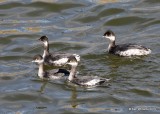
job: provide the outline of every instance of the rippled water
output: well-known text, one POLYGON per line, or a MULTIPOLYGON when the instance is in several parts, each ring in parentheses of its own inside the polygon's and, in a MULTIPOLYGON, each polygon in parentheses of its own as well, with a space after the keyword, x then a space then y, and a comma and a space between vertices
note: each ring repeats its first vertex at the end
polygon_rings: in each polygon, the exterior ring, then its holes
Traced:
POLYGON ((86 113, 90 114, 111 113, 120 113, 125 114, 132 113, 143 114, 160 113, 160 51, 159 52, 160 46, 160 1, 158 0, 74 0, 65 0, 65 2, 61 0, 0 0, 0 32, 1 36, 0 47, 0 107, 0 113, 15 114, 59 114, 86 113), (108 78, 112 78, 112 81, 106 86, 88 89, 74 86, 66 83, 49 82, 41 81, 37 76, 37 66, 31 63, 32 57, 36 54, 42 54, 43 52, 42 44, 37 39, 43 35, 47 35, 49 38, 51 46, 50 47, 52 51, 61 52, 77 53, 81 55, 81 62, 78 69, 80 73, 79 75, 97 75, 108 78), (152 49, 152 54, 146 57, 130 58, 123 58, 107 54, 106 51, 108 44, 106 40, 101 37, 107 29, 113 30, 116 34, 118 43, 132 42, 144 45, 152 49))

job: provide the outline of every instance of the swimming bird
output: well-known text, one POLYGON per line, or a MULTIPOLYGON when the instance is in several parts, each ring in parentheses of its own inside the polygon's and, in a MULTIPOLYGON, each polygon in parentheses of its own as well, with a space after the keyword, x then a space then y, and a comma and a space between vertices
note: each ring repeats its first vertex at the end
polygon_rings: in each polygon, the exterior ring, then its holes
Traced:
POLYGON ((78 62, 79 60, 80 62, 80 56, 77 54, 63 53, 50 53, 49 50, 49 45, 47 36, 42 36, 39 40, 43 43, 44 47, 44 51, 43 56, 45 64, 55 66, 62 66, 66 64, 70 56, 74 56, 78 62))
POLYGON ((59 79, 66 78, 66 76, 69 76, 70 72, 68 70, 62 69, 55 69, 48 71, 44 71, 44 60, 42 56, 40 55, 36 55, 33 57, 33 61, 31 62, 37 63, 39 66, 38 74, 39 78, 43 79, 54 80, 59 79))
POLYGON ((68 81, 74 84, 81 86, 85 86, 89 87, 102 85, 104 83, 109 81, 111 79, 101 78, 97 76, 85 76, 79 77, 76 75, 76 71, 78 64, 78 62, 75 57, 70 57, 67 63, 67 64, 71 66, 71 70, 68 78, 68 81))
POLYGON ((109 46, 108 47, 108 51, 109 53, 121 56, 129 56, 127 57, 132 56, 138 56, 147 55, 151 53, 151 50, 150 49, 143 46, 142 45, 132 44, 131 43, 127 44, 116 45, 115 41, 116 39, 116 37, 114 33, 110 30, 109 30, 105 32, 103 36, 105 38, 110 40, 109 46))

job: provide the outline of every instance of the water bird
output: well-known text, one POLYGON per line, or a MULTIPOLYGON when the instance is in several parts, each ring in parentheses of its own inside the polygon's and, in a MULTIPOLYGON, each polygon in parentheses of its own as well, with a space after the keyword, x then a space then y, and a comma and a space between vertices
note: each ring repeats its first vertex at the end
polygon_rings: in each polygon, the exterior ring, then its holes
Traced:
POLYGON ((53 80, 66 78, 66 76, 69 76, 70 72, 68 70, 64 69, 55 69, 48 71, 44 71, 44 60, 42 56, 38 54, 37 56, 36 54, 33 58, 33 61, 31 62, 37 63, 39 65, 38 74, 39 78, 44 79, 53 80))
POLYGON ((39 40, 43 43, 44 47, 44 51, 43 56, 45 64, 53 66, 61 66, 65 65, 69 58, 69 57, 74 56, 78 62, 79 60, 80 62, 80 55, 76 54, 64 53, 50 53, 49 50, 49 44, 47 36, 41 36, 39 40))
POLYGON ((105 32, 103 36, 105 38, 110 40, 109 46, 108 47, 108 51, 109 53, 121 56, 125 56, 127 57, 134 56, 138 56, 147 55, 151 53, 151 49, 145 47, 141 45, 134 44, 128 43, 130 44, 124 44, 116 45, 115 41, 116 39, 116 37, 114 33, 110 30, 109 30, 105 32))
POLYGON ((78 67, 78 62, 76 58, 74 57, 70 57, 67 63, 67 64, 71 66, 71 68, 70 73, 68 77, 68 81, 74 84, 81 86, 85 86, 90 87, 102 85, 104 83, 109 81, 111 79, 101 78, 97 76, 87 76, 77 77, 76 73, 77 65, 78 67))

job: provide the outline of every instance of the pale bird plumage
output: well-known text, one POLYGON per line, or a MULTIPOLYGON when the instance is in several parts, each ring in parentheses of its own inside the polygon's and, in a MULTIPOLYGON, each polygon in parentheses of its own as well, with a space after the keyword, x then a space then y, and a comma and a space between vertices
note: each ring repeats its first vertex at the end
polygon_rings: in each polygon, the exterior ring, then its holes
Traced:
POLYGON ((76 62, 69 62, 71 63, 66 63, 72 66, 77 66, 79 64, 76 62))
POLYGON ((80 61, 80 56, 76 54, 73 54, 78 62, 80 61))
POLYGON ((117 51, 116 54, 119 54, 121 56, 130 56, 139 55, 139 56, 143 55, 147 55, 151 53, 151 50, 150 49, 148 50, 132 49, 129 49, 125 51, 117 51))
POLYGON ((104 37, 112 41, 115 41, 115 36, 111 35, 112 36, 106 36, 104 37))
POLYGON ((93 79, 85 83, 84 84, 89 86, 93 86, 98 84, 101 80, 99 79, 93 79))
POLYGON ((54 63, 55 65, 60 66, 66 63, 67 63, 68 59, 69 58, 63 58, 59 59, 55 61, 53 61, 53 65, 54 63))
POLYGON ((45 44, 43 45, 47 47, 48 46, 48 42, 46 41, 42 42, 45 44))

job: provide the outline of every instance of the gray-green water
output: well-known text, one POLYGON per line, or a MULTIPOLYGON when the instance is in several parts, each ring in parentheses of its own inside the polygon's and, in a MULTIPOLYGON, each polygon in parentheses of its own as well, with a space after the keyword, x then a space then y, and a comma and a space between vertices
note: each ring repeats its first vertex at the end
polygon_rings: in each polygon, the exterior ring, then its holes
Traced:
POLYGON ((160 113, 160 50, 160 0, 64 0, 0 0, 0 84, 0 113, 13 114, 59 114, 70 114, 74 113, 81 114, 85 113, 90 114, 122 113, 123 114, 133 113, 142 114, 142 113, 149 114, 160 113), (80 73, 79 75, 97 75, 108 78, 113 78, 109 85, 90 89, 75 87, 66 83, 48 82, 41 81, 37 76, 37 66, 31 63, 32 57, 36 54, 42 54, 43 52, 42 44, 36 40, 43 35, 47 35, 49 38, 51 46, 50 47, 51 51, 62 52, 77 53, 81 55, 81 62, 78 69, 80 73), (132 58, 123 58, 107 54, 106 49, 108 45, 107 41, 101 37, 107 29, 113 30, 116 34, 118 43, 132 42, 144 45, 152 49, 152 54, 146 57, 132 58))

